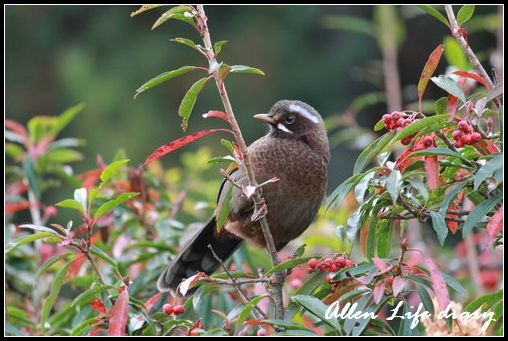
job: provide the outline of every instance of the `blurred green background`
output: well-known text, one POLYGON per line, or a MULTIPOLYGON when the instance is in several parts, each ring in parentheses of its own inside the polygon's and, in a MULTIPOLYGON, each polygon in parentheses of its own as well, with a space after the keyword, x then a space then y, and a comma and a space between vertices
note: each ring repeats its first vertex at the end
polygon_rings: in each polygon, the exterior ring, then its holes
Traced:
MULTIPOLYGON (((189 25, 173 20, 151 32, 150 27, 165 9, 156 9, 132 18, 129 14, 140 6, 6 6, 5 80, 6 116, 24 124, 32 115, 57 114, 82 100, 88 106, 62 134, 83 138, 88 142, 83 151, 86 159, 75 166, 77 173, 94 167, 96 154, 101 154, 108 162, 119 148, 124 148, 135 166, 158 146, 183 135, 177 113, 180 101, 189 87, 199 77, 192 73, 161 85, 133 99, 134 92, 144 82, 160 73, 188 65, 203 65, 204 60, 193 50, 168 40, 175 37, 187 37, 199 43, 199 36, 189 25)), ((337 124, 357 96, 374 91, 383 91, 380 48, 373 37, 348 30, 330 29, 322 18, 333 14, 370 20, 376 15, 373 6, 206 6, 213 41, 228 40, 219 59, 229 64, 243 64, 260 68, 266 72, 266 76, 236 75, 228 78, 227 85, 239 122, 249 143, 264 134, 266 128, 252 119, 253 114, 267 111, 276 100, 286 98, 303 100, 314 106, 329 121, 332 140, 332 161, 330 167, 330 188, 334 188, 350 174, 356 157, 370 137, 367 130, 387 111, 385 103, 376 101, 358 111, 353 122, 337 124), (361 132, 355 124, 366 128, 363 142, 360 133, 347 137, 347 131, 361 132)), ((447 27, 414 6, 391 7, 401 24, 402 40, 399 49, 399 67, 404 108, 416 100, 416 84, 427 57, 449 32, 447 27)), ((499 14, 496 6, 477 6, 474 19, 468 22, 469 42, 484 59, 496 45, 496 32, 499 14)), ((197 101, 187 132, 194 132, 212 126, 219 126, 221 122, 202 119, 200 114, 212 109, 222 109, 215 86, 208 86, 197 101)), ((215 155, 225 154, 218 137, 206 138, 163 159, 166 167, 179 165, 181 152, 196 150, 200 145, 209 145, 215 155)), ((443 96, 444 92, 431 85, 425 95, 429 98, 443 96)), ((441 62, 439 72, 443 72, 445 63, 441 62)), ((353 31, 363 28, 350 26, 353 31)))

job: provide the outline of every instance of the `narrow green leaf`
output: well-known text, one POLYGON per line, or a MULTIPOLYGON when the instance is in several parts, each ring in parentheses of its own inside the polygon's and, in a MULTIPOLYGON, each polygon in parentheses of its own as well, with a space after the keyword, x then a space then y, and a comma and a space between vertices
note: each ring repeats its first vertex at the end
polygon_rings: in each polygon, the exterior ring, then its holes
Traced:
POLYGON ((185 45, 194 49, 203 54, 203 48, 200 46, 199 46, 191 40, 190 39, 177 37, 178 38, 170 39, 170 41, 171 41, 179 43, 185 45))
POLYGON ((390 254, 391 246, 392 230, 392 224, 389 219, 385 219, 377 222, 376 235, 377 233, 377 256, 381 258, 388 258, 390 254))
MULTIPOLYGON (((322 284, 324 280, 325 274, 324 272, 319 272, 310 276, 306 281, 293 295, 310 295, 318 287, 322 284)), ((290 301, 285 315, 286 319, 291 320, 296 314, 299 311, 300 307, 295 301, 290 301)))
POLYGON ((24 224, 19 226, 22 228, 31 229, 31 230, 44 232, 48 232, 53 234, 57 236, 61 236, 60 235, 58 232, 51 228, 44 226, 32 224, 24 224))
POLYGON ((302 257, 304 258, 299 258, 291 259, 285 262, 279 264, 273 267, 264 274, 267 276, 277 272, 288 269, 293 268, 301 264, 308 262, 312 257, 302 257))
POLYGON ((43 157, 45 161, 46 159, 50 163, 58 163, 63 164, 80 161, 83 159, 83 155, 79 152, 73 149, 69 148, 57 148, 49 150, 43 157))
POLYGON ((466 102, 466 98, 464 93, 463 91, 452 78, 449 77, 444 75, 439 75, 441 76, 431 78, 431 81, 444 90, 450 94, 458 98, 464 103, 466 102))
MULTIPOLYGON (((396 134, 396 131, 391 131, 377 139, 364 149, 364 150, 358 157, 355 163, 354 167, 353 174, 357 174, 361 172, 381 151, 391 143, 396 134)), ((409 128, 409 126, 405 128, 409 128)))
POLYGON ((100 293, 104 292, 108 290, 116 288, 114 286, 106 285, 98 285, 96 286, 86 290, 80 294, 72 301, 71 306, 82 306, 83 304, 87 304, 100 293))
POLYGON ((240 312, 237 319, 237 328, 240 328, 243 324, 244 322, 257 304, 263 299, 264 299, 270 296, 267 295, 262 295, 254 297, 250 300, 240 312))
POLYGON ((499 194, 488 199, 482 202, 477 206, 475 208, 468 216, 463 226, 463 237, 470 233, 473 228, 483 219, 485 218, 486 214, 490 212, 503 198, 503 194, 499 194))
POLYGON ((479 169, 475 176, 473 181, 474 185, 473 189, 476 191, 484 180, 488 178, 493 176, 496 171, 503 168, 503 159, 504 153, 497 153, 483 166, 479 169))
POLYGON ((381 130, 385 128, 385 124, 383 120, 379 120, 375 125, 374 127, 374 131, 376 131, 376 132, 381 130))
POLYGON ((329 319, 326 318, 326 312, 328 308, 323 302, 316 298, 311 296, 303 295, 296 295, 290 299, 296 302, 302 306, 311 313, 319 318, 324 322, 334 329, 340 333, 341 329, 340 325, 337 320, 333 317, 329 319))
POLYGON ((162 83, 186 73, 197 69, 197 66, 184 66, 180 68, 175 70, 162 73, 146 82, 137 89, 134 98, 135 98, 141 93, 162 83))
POLYGON ((395 140, 399 140, 405 137, 413 135, 417 133, 422 129, 432 124, 439 122, 443 122, 448 121, 450 117, 447 115, 436 115, 434 116, 427 117, 415 121, 411 124, 407 126, 400 131, 395 138, 395 140))
POLYGON ((440 214, 444 216, 445 215, 448 208, 451 203, 460 192, 466 185, 468 183, 468 179, 457 184, 451 189, 447 192, 442 201, 440 207, 440 214))
POLYGON ((444 51, 445 57, 448 63, 452 66, 454 66, 460 70, 471 70, 471 65, 468 60, 462 48, 455 38, 450 36, 444 37, 444 51))
POLYGON ((131 13, 131 17, 132 17, 139 14, 149 10, 163 6, 165 6, 161 4, 157 4, 155 5, 144 5, 142 6, 137 10, 131 13))
POLYGON ((57 255, 51 257, 37 269, 34 275, 33 282, 33 286, 35 287, 37 281, 42 273, 48 269, 54 264, 60 260, 65 259, 74 254, 71 252, 65 252, 65 253, 57 255))
POLYGON ((449 27, 449 25, 448 21, 443 14, 434 8, 430 6, 424 5, 418 5, 416 6, 434 17, 440 21, 448 27, 449 27))
POLYGON ((444 121, 442 122, 438 122, 431 124, 423 128, 415 135, 414 140, 416 140, 421 137, 445 128, 452 127, 456 127, 457 123, 453 121, 444 121))
POLYGON ((88 202, 87 188, 79 188, 74 191, 74 200, 79 203, 82 208, 82 212, 87 212, 88 202))
POLYGON ((482 312, 489 309, 496 303, 503 299, 503 288, 494 293, 483 295, 477 298, 465 306, 464 312, 473 312, 481 308, 482 312))
POLYGON ((6 251, 6 255, 8 255, 17 248, 21 246, 32 242, 36 240, 48 237, 54 237, 56 233, 45 232, 41 232, 39 233, 38 233, 22 237, 16 240, 9 245, 11 245, 6 251))
POLYGON ((231 210, 231 206, 232 194, 233 186, 230 184, 225 183, 227 184, 224 185, 227 186, 227 191, 225 196, 224 199, 219 202, 217 206, 217 231, 219 231, 224 227, 225 223, 226 220, 229 215, 231 210))
POLYGON ((422 151, 417 151, 411 154, 411 156, 437 156, 442 155, 459 158, 460 159, 466 161, 468 161, 468 159, 459 153, 454 151, 447 148, 429 148, 431 149, 420 150, 422 151))
POLYGON ((459 296, 466 297, 468 296, 468 293, 466 289, 455 279, 451 276, 445 273, 441 272, 441 275, 449 288, 453 289, 459 296))
POLYGON ((218 157, 214 157, 208 160, 207 163, 219 163, 224 162, 228 163, 235 162, 236 164, 236 160, 233 156, 229 155, 225 155, 225 156, 218 157))
POLYGON ((421 300, 424 306, 426 311, 430 313, 432 315, 434 315, 434 306, 433 302, 425 288, 421 285, 420 284, 416 284, 417 289, 421 300))
POLYGON ((54 305, 57 299, 65 277, 73 261, 69 261, 59 270, 51 284, 50 290, 48 295, 44 301, 41 311, 41 330, 44 331, 46 326, 45 324, 50 312, 54 305))
MULTIPOLYGON (((398 332, 398 336, 413 336, 413 335, 415 331, 414 329, 411 329, 411 325, 414 318, 417 318, 415 317, 411 318, 406 318, 402 320, 399 326, 398 332)), ((409 314, 411 312, 410 309, 409 304, 405 304, 404 303, 403 308, 402 316, 408 316, 405 314, 409 314)))
POLYGON ((178 114, 182 119, 182 123, 181 125, 184 132, 187 128, 187 123, 189 119, 198 96, 207 82, 211 77, 205 77, 195 82, 187 92, 182 100, 178 110, 178 114))
MULTIPOLYGON (((448 97, 446 96, 444 96, 435 101, 435 114, 438 115, 443 115, 448 114, 448 97)), ((445 47, 446 49, 446 44, 445 47)))
POLYGON ((84 320, 76 326, 71 330, 69 335, 72 336, 85 336, 85 335, 90 329, 94 328, 94 323, 97 319, 97 317, 93 317, 84 320))
POLYGON ((241 73, 258 74, 263 76, 266 74, 260 69, 243 65, 232 65, 231 68, 230 72, 235 73, 241 73))
POLYGON ((447 235, 448 235, 448 228, 446 224, 445 217, 440 212, 430 211, 430 215, 432 220, 432 225, 437 235, 440 245, 443 246, 447 235))
POLYGON ((127 192, 121 194, 115 199, 110 200, 102 204, 97 210, 94 216, 95 218, 99 218, 111 210, 115 207, 132 198, 140 194, 138 193, 131 192, 127 192))
POLYGON ((327 200, 326 209, 327 210, 335 203, 342 203, 347 195, 353 187, 357 185, 360 180, 367 174, 361 173, 352 176, 340 184, 330 195, 327 200))
POLYGON ((475 9, 475 5, 463 5, 459 10, 457 16, 457 21, 459 25, 460 26, 461 26, 471 19, 475 9))
POLYGON ((218 42, 214 43, 214 48, 215 56, 217 56, 219 55, 221 51, 223 46, 229 41, 226 40, 222 40, 220 41, 216 41, 218 42))
MULTIPOLYGON (((370 214, 371 217, 369 221, 368 228, 367 240, 366 255, 368 258, 372 258, 375 256, 377 241, 377 235, 376 231, 377 223, 377 211, 374 209, 370 214)), ((362 227, 365 228, 367 227, 362 227)))
POLYGON ((100 179, 103 183, 108 181, 111 178, 116 175, 119 169, 125 165, 131 160, 127 159, 123 159, 125 160, 120 160, 113 162, 106 167, 102 172, 100 176, 100 179))
POLYGON ((85 104, 84 103, 80 103, 78 104, 73 106, 64 111, 64 112, 57 117, 54 124, 50 130, 48 134, 48 135, 53 136, 55 136, 73 120, 77 114, 78 114, 85 108, 85 104))
POLYGON ((309 329, 300 323, 297 323, 289 321, 283 320, 268 319, 261 321, 263 322, 286 329, 291 330, 305 330, 310 331, 310 329, 309 329))
POLYGON ((399 170, 394 169, 390 174, 387 180, 386 184, 386 188, 392 200, 393 204, 396 204, 400 191, 402 184, 402 176, 399 170))
POLYGON ((153 30, 161 25, 167 21, 171 19, 175 19, 183 21, 191 25, 191 26, 195 26, 194 15, 190 6, 175 6, 164 13, 158 18, 154 24, 151 29, 153 30))
POLYGON ((122 203, 135 197, 139 195, 139 193, 135 192, 125 192, 118 195, 118 197, 116 199, 118 203, 118 204, 122 204, 122 203))
POLYGON ((91 253, 102 259, 108 263, 112 266, 118 271, 119 270, 117 262, 110 257, 106 252, 95 245, 93 245, 90 249, 91 253))

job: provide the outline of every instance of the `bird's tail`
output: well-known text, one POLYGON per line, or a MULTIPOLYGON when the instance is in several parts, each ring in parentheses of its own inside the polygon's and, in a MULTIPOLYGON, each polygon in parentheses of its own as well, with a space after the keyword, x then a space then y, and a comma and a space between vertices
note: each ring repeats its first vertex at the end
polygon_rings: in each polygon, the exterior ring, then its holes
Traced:
POLYGON ((226 261, 239 246, 242 240, 231 234, 223 229, 220 233, 217 232, 216 225, 216 220, 214 217, 209 223, 205 225, 185 247, 181 251, 175 259, 171 261, 169 265, 160 276, 157 282, 158 290, 164 292, 171 291, 175 291, 183 280, 194 275, 198 272, 203 272, 209 275, 213 273, 220 267, 220 263, 213 255, 208 245, 212 247, 217 256, 223 261, 226 261))

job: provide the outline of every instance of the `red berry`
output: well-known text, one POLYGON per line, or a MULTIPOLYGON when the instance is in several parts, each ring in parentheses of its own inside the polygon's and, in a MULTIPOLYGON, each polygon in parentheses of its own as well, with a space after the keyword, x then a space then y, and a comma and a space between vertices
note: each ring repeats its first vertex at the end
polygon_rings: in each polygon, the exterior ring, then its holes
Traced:
POLYGON ((470 133, 471 131, 471 127, 467 121, 466 121, 463 120, 458 123, 458 129, 459 129, 465 133, 470 133))
POLYGON ((403 126, 405 127, 411 124, 412 124, 413 121, 410 119, 404 119, 403 122, 403 126))
POLYGON ((308 261, 308 265, 311 269, 315 269, 318 264, 318 263, 317 259, 313 258, 312 258, 308 261))
POLYGON ((383 122, 388 123, 393 121, 393 119, 391 115, 389 114, 384 114, 382 117, 383 122))
POLYGON ((463 136, 462 137, 460 141, 465 145, 467 145, 471 144, 471 135, 467 134, 463 136))
POLYGON ((326 269, 326 265, 322 263, 318 265, 317 268, 318 270, 322 271, 326 269))
POLYGON ((268 335, 268 331, 264 328, 259 328, 257 332, 257 336, 266 336, 268 335))
POLYGON ((422 140, 422 144, 426 147, 428 148, 434 145, 434 139, 430 136, 425 136, 422 140))
POLYGON ((330 258, 326 258, 323 263, 324 263, 325 267, 328 268, 334 263, 332 259, 330 258))
POLYGON ((463 135, 463 132, 460 130, 454 130, 452 134, 452 138, 457 141, 460 140, 463 135))
POLYGON ((335 272, 337 269, 337 265, 333 263, 329 266, 328 270, 331 272, 335 272))
POLYGON ((391 115, 392 119, 395 121, 397 121, 400 117, 401 119, 402 113, 395 111, 396 112, 392 112, 391 115))
POLYGON ((325 279, 327 283, 332 283, 333 281, 333 279, 334 273, 330 273, 326 275, 325 279))
POLYGON ((174 306, 171 304, 164 304, 163 308, 163 312, 166 314, 170 315, 174 313, 174 306))
POLYGON ((335 259, 335 264, 340 268, 345 266, 345 258, 342 256, 340 256, 335 259))
POLYGON ((401 139, 401 143, 404 145, 409 145, 411 142, 413 137, 412 136, 408 136, 406 137, 405 137, 401 139))
POLYGON ((348 267, 353 265, 353 263, 350 259, 346 259, 345 262, 345 266, 348 267))
POLYGON ((479 133, 475 132, 471 134, 471 143, 473 144, 479 142, 482 138, 482 137, 479 133))
POLYGON ((176 305, 173 307, 173 311, 175 315, 179 315, 184 313, 185 312, 185 308, 181 305, 176 305))
POLYGON ((457 148, 460 148, 464 146, 464 144, 462 140, 459 140, 454 142, 454 146, 457 148))
POLYGON ((301 279, 295 278, 297 279, 292 279, 289 284, 291 288, 295 289, 299 289, 303 284, 303 281, 301 279))

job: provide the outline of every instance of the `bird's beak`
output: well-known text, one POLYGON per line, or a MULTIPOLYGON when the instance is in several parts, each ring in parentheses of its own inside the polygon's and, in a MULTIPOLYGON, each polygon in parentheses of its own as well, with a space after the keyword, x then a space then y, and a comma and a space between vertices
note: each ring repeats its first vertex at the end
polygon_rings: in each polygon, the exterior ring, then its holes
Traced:
POLYGON ((275 124, 275 121, 272 115, 270 114, 257 114, 253 116, 254 118, 263 122, 271 124, 275 124))

